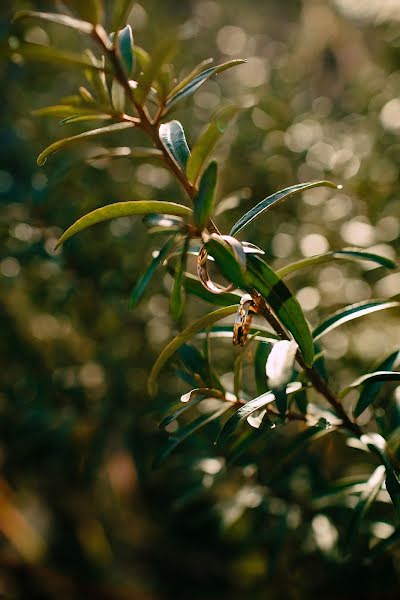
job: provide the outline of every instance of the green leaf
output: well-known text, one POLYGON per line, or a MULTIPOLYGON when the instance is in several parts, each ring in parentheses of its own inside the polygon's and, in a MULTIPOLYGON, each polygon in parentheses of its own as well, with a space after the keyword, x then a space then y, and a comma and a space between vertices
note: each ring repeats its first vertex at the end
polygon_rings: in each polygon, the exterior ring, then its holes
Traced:
POLYGON ((165 347, 154 364, 149 377, 148 383, 149 395, 154 396, 156 389, 156 380, 161 369, 166 362, 176 351, 183 344, 194 336, 200 331, 208 327, 214 323, 237 312, 237 305, 232 306, 220 308, 210 313, 199 319, 186 328, 165 347))
POLYGON ((229 124, 239 111, 238 107, 232 106, 228 106, 219 111, 199 137, 192 149, 192 153, 186 165, 186 172, 189 179, 195 186, 204 164, 206 160, 213 150, 215 146, 226 130, 229 124))
POLYGON ((159 210, 162 213, 180 216, 190 216, 192 212, 188 207, 182 205, 169 202, 149 200, 137 201, 119 202, 99 208, 87 214, 78 220, 64 232, 57 244, 56 248, 76 233, 90 226, 100 222, 123 216, 151 214, 155 213, 159 210))
POLYGON ((60 124, 66 125, 67 124, 72 124, 82 122, 92 121, 99 120, 108 120, 112 119, 112 116, 108 114, 104 114, 98 113, 100 114, 75 115, 71 116, 65 118, 60 121, 60 124))
POLYGON ((161 68, 156 80, 154 84, 154 87, 157 92, 158 100, 163 104, 166 100, 166 98, 171 88, 173 77, 173 70, 172 65, 168 64, 164 64, 161 68))
POLYGON ((14 54, 19 55, 25 59, 23 60, 49 63, 57 66, 61 65, 64 67, 83 68, 96 71, 104 71, 109 73, 109 69, 104 69, 102 63, 94 64, 83 56, 82 55, 64 51, 47 46, 31 43, 26 43, 21 45, 20 45, 16 51, 7 48, 6 51, 1 51, 1 54, 8 56, 14 54))
POLYGON ((86 116, 98 116, 98 108, 81 107, 73 105, 63 105, 61 104, 42 108, 38 109, 32 111, 32 115, 37 116, 44 116, 67 117, 74 117, 74 119, 77 115, 86 116))
MULTIPOLYGON (((382 386, 382 382, 371 382, 371 380, 366 380, 353 413, 355 418, 359 417, 362 413, 374 400, 378 394, 382 386)), ((395 351, 382 362, 378 365, 377 372, 385 372, 390 371, 400 363, 400 351, 395 351)))
POLYGON ((125 90, 115 78, 112 83, 111 89, 111 93, 112 103, 114 109, 117 114, 122 115, 125 111, 125 90))
POLYGON ((272 390, 286 385, 291 378, 298 346, 295 341, 282 340, 275 343, 269 355, 265 367, 270 387, 272 390))
POLYGON ((230 306, 236 302, 237 304, 241 297, 241 293, 227 292, 219 294, 214 294, 206 289, 201 283, 198 278, 188 273, 184 274, 183 284, 187 292, 215 305, 224 306, 230 306))
POLYGON ((217 66, 208 68, 197 75, 177 91, 173 90, 168 97, 166 104, 166 108, 169 109, 180 101, 192 95, 211 77, 225 70, 237 65, 242 64, 247 61, 241 59, 235 59, 217 66))
POLYGON ((175 269, 174 283, 170 300, 170 309, 172 317, 177 320, 181 317, 184 306, 184 297, 182 284, 184 271, 186 266, 187 255, 187 251, 190 239, 188 236, 183 245, 176 270, 175 269))
POLYGON ((117 31, 121 29, 122 25, 126 22, 135 0, 114 0, 113 5, 113 9, 111 21, 111 31, 117 31))
MULTIPOLYGON (((265 327, 259 324, 257 327, 250 328, 249 333, 250 335, 255 334, 255 340, 263 342, 263 344, 269 344, 273 343, 278 339, 277 335, 271 332, 265 327), (257 330, 261 332, 257 335, 257 330)), ((233 333, 233 325, 223 326, 213 326, 207 330, 210 338, 223 339, 232 339, 233 333)), ((201 338, 205 337, 205 331, 198 333, 196 337, 201 338)), ((265 372, 265 362, 264 364, 264 374, 265 372)))
MULTIPOLYGON (((105 74, 103 71, 99 71, 91 69, 86 69, 85 72, 86 77, 95 90, 99 98, 102 105, 109 108, 110 102, 109 93, 105 74)), ((87 56, 90 61, 94 66, 98 65, 99 61, 91 51, 92 50, 87 49, 84 54, 87 56)), ((105 68, 105 57, 102 55, 100 63, 103 68, 105 68)))
POLYGON ((277 275, 257 254, 246 254, 248 267, 246 272, 238 260, 239 257, 234 257, 225 240, 214 233, 206 244, 207 250, 214 258, 224 276, 238 287, 248 292, 255 288, 272 308, 282 323, 290 332, 299 346, 306 364, 311 366, 314 358, 314 346, 310 331, 301 308, 298 302, 283 282, 277 275))
POLYGON ((272 206, 292 196, 297 193, 305 191, 312 188, 324 186, 338 189, 339 186, 329 181, 316 181, 316 182, 297 184, 276 192, 259 203, 239 219, 234 225, 231 230, 230 235, 234 236, 253 220, 262 214, 272 206))
POLYGON ((354 381, 348 386, 340 392, 339 396, 342 398, 350 391, 355 388, 367 382, 377 382, 396 381, 400 381, 400 371, 377 371, 375 372, 366 374, 360 377, 354 381))
POLYGON ((278 270, 277 274, 282 278, 301 269, 325 263, 333 259, 337 259, 355 261, 369 261, 388 268, 391 269, 397 268, 395 262, 387 258, 371 253, 354 248, 350 248, 337 251, 333 251, 299 260, 284 267, 278 270))
POLYGON ((296 354, 298 347, 295 341, 281 340, 274 345, 267 359, 266 366, 266 373, 270 389, 274 394, 276 399, 276 403, 281 416, 285 416, 287 409, 287 402, 286 385, 291 378, 293 370, 296 354))
POLYGON ((209 423, 217 419, 230 409, 232 406, 228 401, 214 412, 210 414, 204 414, 200 416, 192 422, 180 428, 177 433, 170 437, 164 449, 154 462, 154 467, 159 467, 179 445, 191 435, 209 423))
POLYGON ((161 124, 159 130, 159 135, 163 144, 179 166, 184 171, 190 152, 186 140, 183 128, 180 122, 176 120, 174 120, 167 123, 161 124))
POLYGON ((265 299, 268 305, 270 305, 283 325, 287 328, 299 346, 305 362, 308 366, 312 366, 314 355, 314 346, 311 334, 302 310, 297 300, 278 276, 259 256, 251 254, 247 256, 249 268, 248 269, 248 279, 250 283, 265 299))
POLYGON ((349 548, 354 541, 354 539, 358 533, 361 523, 369 509, 375 500, 382 486, 385 476, 385 468, 383 465, 379 465, 374 471, 366 483, 365 488, 361 495, 357 504, 353 510, 351 518, 346 535, 345 547, 349 548))
POLYGON ((274 394, 270 392, 267 392, 248 402, 240 408, 225 422, 224 426, 217 439, 216 444, 218 447, 222 448, 240 424, 256 411, 276 400, 274 394))
POLYGON ((312 501, 312 507, 317 510, 326 509, 327 507, 340 505, 342 502, 346 503, 348 496, 362 493, 365 489, 369 474, 362 476, 356 475, 343 478, 332 483, 327 490, 315 496, 312 501))
POLYGON ((138 86, 135 91, 135 98, 139 104, 143 104, 145 101, 152 85, 163 65, 168 62, 176 51, 176 44, 177 38, 173 35, 167 35, 156 48, 148 63, 142 62, 142 73, 138 81, 138 86))
POLYGON ((364 434, 360 439, 363 444, 367 445, 368 449, 375 454, 376 454, 386 468, 386 488, 390 496, 398 518, 400 518, 400 482, 399 477, 393 466, 390 458, 386 441, 380 434, 374 433, 367 434, 364 434))
POLYGON ((248 350, 250 344, 255 341, 256 337, 260 332, 258 330, 249 336, 244 345, 240 348, 234 364, 234 394, 237 399, 240 399, 240 394, 242 382, 242 369, 243 361, 248 350))
POLYGON ((266 364, 268 356, 271 350, 271 346, 269 343, 259 342, 257 349, 255 353, 254 362, 254 371, 256 384, 257 394, 260 395, 268 391, 266 371, 266 364))
POLYGON ((100 135, 111 133, 133 127, 134 123, 123 122, 121 123, 115 123, 98 129, 87 131, 77 135, 59 140, 47 147, 37 158, 37 165, 42 166, 50 155, 68 146, 81 142, 81 140, 88 138, 96 137, 100 135))
POLYGON ((175 86, 168 94, 168 99, 176 94, 194 79, 196 76, 204 71, 207 66, 213 62, 213 58, 209 58, 202 61, 185 77, 179 82, 175 86))
POLYGON ((313 333, 314 340, 317 340, 330 331, 343 324, 355 319, 377 311, 396 307, 400 307, 400 302, 394 301, 380 301, 368 300, 348 306, 347 307, 336 312, 318 325, 314 330, 313 333))
POLYGON ((118 42, 117 47, 123 68, 128 78, 134 70, 135 66, 135 62, 134 45, 133 38, 132 29, 130 25, 126 25, 125 28, 118 32, 118 42))
POLYGON ((246 290, 248 283, 245 275, 246 261, 246 255, 241 245, 233 238, 226 236, 223 237, 216 234, 212 234, 206 243, 207 252, 214 258, 222 274, 231 282, 236 286, 246 290), (225 239, 228 237, 229 242, 225 239))
POLYGON ((193 215, 195 224, 201 232, 206 226, 213 210, 215 191, 217 180, 217 163, 213 160, 204 172, 200 182, 199 189, 194 200, 194 204, 193 215))
POLYGON ((209 372, 208 363, 206 359, 197 347, 189 343, 184 343, 177 351, 177 355, 184 368, 192 374, 194 375, 194 380, 201 383, 202 386, 213 387, 212 382, 209 376, 209 372))
POLYGON ((150 54, 142 48, 136 45, 134 47, 134 52, 136 60, 141 70, 141 71, 145 71, 149 67, 151 59, 150 54))
POLYGON ((172 422, 178 419, 178 417, 185 413, 185 412, 193 407, 208 396, 206 395, 208 394, 200 392, 197 389, 198 394, 193 394, 194 390, 191 391, 194 397, 185 403, 180 403, 178 408, 164 417, 158 426, 160 429, 164 429, 166 427, 172 422))
POLYGON ((141 298, 144 292, 156 271, 158 267, 165 259, 175 246, 176 242, 176 238, 172 237, 164 244, 157 254, 152 260, 149 266, 137 282, 131 294, 130 301, 130 308, 135 307, 141 298))
POLYGON ((83 33, 90 34, 92 33, 94 28, 92 23, 81 20, 65 15, 54 13, 49 13, 26 10, 18 11, 14 18, 14 22, 27 18, 35 18, 48 21, 66 26, 74 29, 83 33))
POLYGON ((386 466, 386 480, 385 482, 387 491, 389 494, 393 504, 398 520, 400 517, 400 482, 399 478, 392 466, 389 470, 386 466))

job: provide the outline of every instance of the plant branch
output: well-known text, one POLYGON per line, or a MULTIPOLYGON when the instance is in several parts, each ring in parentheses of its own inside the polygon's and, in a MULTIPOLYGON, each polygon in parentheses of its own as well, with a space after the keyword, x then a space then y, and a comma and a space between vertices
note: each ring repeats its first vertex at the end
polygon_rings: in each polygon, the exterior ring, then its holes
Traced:
MULTIPOLYGON (((197 193, 197 189, 188 179, 185 174, 169 153, 159 137, 159 122, 162 112, 162 106, 153 121, 146 107, 137 102, 132 88, 116 53, 114 45, 103 28, 97 25, 94 29, 93 34, 94 39, 100 44, 113 66, 116 78, 125 90, 128 98, 136 111, 140 120, 138 124, 149 136, 154 146, 162 152, 163 159, 167 167, 179 182, 192 202, 193 202, 197 193)), ((357 424, 351 421, 336 396, 314 367, 307 366, 300 351, 297 351, 296 360, 306 373, 317 392, 321 394, 335 410, 338 416, 342 420, 344 427, 358 436, 363 433, 357 424)), ((252 296, 257 308, 257 312, 262 315, 282 339, 290 339, 288 334, 268 306, 264 298, 253 289, 252 296)), ((211 218, 206 226, 210 233, 221 234, 211 218)), ((123 115, 128 119, 128 115, 123 115)), ((129 118, 133 120, 134 116, 129 118)))
MULTIPOLYGON (((317 392, 321 394, 334 409, 337 415, 342 421, 344 427, 359 437, 362 435, 362 431, 357 424, 350 420, 342 405, 335 394, 313 366, 309 367, 305 363, 301 352, 298 350, 296 354, 296 360, 306 373, 309 379, 317 392)), ((258 313, 262 315, 275 331, 282 339, 290 339, 288 334, 271 310, 262 296, 254 290, 250 291, 258 313)))
MULTIPOLYGON (((138 114, 140 121, 139 125, 149 136, 152 141, 154 146, 161 151, 164 162, 170 171, 179 182, 192 202, 193 202, 198 190, 187 178, 185 174, 169 153, 160 139, 158 130, 159 128, 159 121, 162 113, 159 110, 153 122, 145 106, 137 102, 132 88, 121 65, 113 44, 105 31, 102 27, 97 25, 93 32, 93 37, 99 44, 108 57, 113 66, 116 78, 126 92, 128 98, 138 114)), ((208 230, 212 233, 220 233, 214 222, 210 219, 207 225, 208 230)))

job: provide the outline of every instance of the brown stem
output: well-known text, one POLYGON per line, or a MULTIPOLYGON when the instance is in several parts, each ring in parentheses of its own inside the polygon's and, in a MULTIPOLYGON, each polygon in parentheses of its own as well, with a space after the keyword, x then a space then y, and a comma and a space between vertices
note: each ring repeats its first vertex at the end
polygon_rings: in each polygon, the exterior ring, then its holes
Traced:
MULTIPOLYGON (((359 437, 362 435, 362 431, 358 425, 350 420, 342 405, 334 393, 315 368, 307 366, 299 349, 296 354, 296 360, 306 373, 309 379, 312 383, 316 391, 322 395, 335 410, 336 414, 342 421, 344 426, 359 437)), ((262 315, 273 328, 278 335, 283 339, 290 339, 288 334, 271 310, 262 296, 254 290, 250 291, 258 313, 262 315)))

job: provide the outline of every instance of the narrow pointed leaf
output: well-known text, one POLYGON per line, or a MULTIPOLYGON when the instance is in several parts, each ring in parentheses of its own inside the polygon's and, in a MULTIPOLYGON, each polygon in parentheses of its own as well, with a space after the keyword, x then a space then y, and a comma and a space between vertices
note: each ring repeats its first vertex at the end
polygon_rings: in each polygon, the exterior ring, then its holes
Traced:
POLYGON ((297 343, 305 361, 308 366, 312 365, 314 357, 314 345, 310 331, 302 310, 297 300, 278 276, 259 256, 250 254, 248 258, 249 269, 248 278, 250 285, 256 289, 265 299, 272 308, 281 322, 291 334, 297 343))
POLYGON ((217 419, 230 409, 233 407, 229 402, 225 403, 213 413, 209 414, 205 414, 200 416, 192 422, 180 428, 177 433, 170 437, 161 453, 154 462, 154 467, 160 466, 179 445, 191 435, 209 423, 217 419))
POLYGON ((198 75, 204 71, 206 67, 207 67, 213 62, 213 58, 209 58, 202 61, 185 77, 179 82, 175 86, 168 94, 168 99, 176 94, 194 79, 198 75))
POLYGON ((79 115, 84 117, 87 116, 98 116, 98 108, 93 108, 70 105, 62 105, 57 105, 45 107, 38 109, 32 111, 32 115, 37 116, 71 117, 75 118, 79 115))
POLYGON ((356 249, 349 249, 351 248, 338 251, 333 251, 318 255, 302 259, 279 269, 276 273, 282 278, 292 273, 302 269, 322 264, 334 259, 354 261, 367 261, 372 262, 390 269, 396 268, 396 263, 388 258, 371 253, 356 249))
MULTIPOLYGON (((275 343, 278 338, 277 334, 271 333, 265 326, 259 325, 256 327, 250 328, 249 333, 251 335, 255 334, 255 340, 263 342, 263 344, 271 344, 275 343), (256 334, 258 330, 260 333, 256 334)), ((215 326, 211 327, 207 330, 210 338, 223 339, 232 339, 233 333, 233 325, 226 326, 222 325, 223 326, 215 326)), ((203 331, 198 333, 196 337, 200 338, 204 338, 207 332, 203 331)), ((265 372, 265 362, 264 364, 264 374, 265 372)))
POLYGON ((226 442, 235 431, 238 426, 248 418, 251 414, 267 405, 275 400, 275 396, 271 392, 267 392, 246 403, 233 414, 226 422, 217 439, 216 443, 218 447, 222 448, 226 442))
POLYGON ((197 75, 176 93, 172 92, 166 103, 166 108, 169 109, 180 101, 192 95, 211 77, 225 70, 237 65, 242 64, 247 61, 240 59, 235 59, 214 67, 211 67, 203 71, 197 75))
POLYGON ((72 226, 67 229, 58 241, 56 248, 76 233, 90 226, 100 222, 123 216, 152 214, 158 211, 162 213, 180 216, 190 216, 192 211, 188 207, 170 202, 147 200, 139 201, 119 202, 99 208, 87 214, 75 222, 72 226))
POLYGON ((24 58, 24 60, 38 62, 43 62, 48 64, 52 64, 56 66, 62 65, 64 67, 81 69, 83 67, 87 70, 101 71, 109 72, 109 69, 104 69, 102 63, 94 64, 82 55, 64 51, 52 47, 31 43, 24 43, 19 46, 16 52, 9 49, 0 51, 0 56, 3 55, 9 56, 12 54, 16 53, 24 58))
POLYGON ((177 351, 177 357, 185 369, 195 376, 195 381, 201 381, 203 387, 212 387, 212 383, 209 374, 208 364, 206 359, 197 347, 190 343, 184 343, 177 351))
POLYGON ((274 345, 268 357, 265 367, 268 380, 271 389, 279 388, 287 384, 291 377, 293 369, 296 353, 298 347, 295 341, 281 340, 274 345))
POLYGON ((202 231, 205 227, 212 213, 214 204, 215 191, 217 180, 217 163, 213 160, 204 172, 200 182, 199 189, 194 200, 194 206, 193 213, 194 221, 199 230, 202 231))
MULTIPOLYGON (((360 416, 365 409, 372 403, 377 396, 384 382, 371 382, 370 380, 366 380, 354 410, 354 418, 360 416)), ((396 351, 389 356, 378 366, 377 371, 380 372, 385 372, 390 371, 400 363, 400 351, 396 351)))
POLYGON ((112 133, 133 127, 134 123, 121 122, 123 123, 115 123, 102 128, 97 129, 84 132, 75 136, 69 137, 55 142, 46 148, 37 158, 37 164, 40 166, 44 164, 48 156, 64 148, 74 144, 79 143, 83 140, 89 138, 96 137, 100 135, 112 133))
POLYGON ((239 350, 238 356, 236 357, 234 365, 234 394, 236 398, 239 398, 241 389, 242 381, 242 371, 243 361, 248 351, 250 344, 255 341, 256 337, 260 332, 258 330, 250 335, 245 343, 239 350))
POLYGON ((196 405, 202 400, 208 396, 200 393, 193 396, 190 401, 184 404, 180 403, 179 407, 175 410, 164 417, 158 426, 160 429, 164 429, 166 427, 172 422, 178 419, 178 417, 185 413, 185 412, 189 410, 196 405))
POLYGON ((165 347, 157 359, 151 371, 148 382, 148 387, 150 395, 153 396, 156 391, 156 380, 161 369, 166 362, 176 351, 180 346, 193 337, 200 331, 208 327, 214 323, 237 312, 237 305, 232 306, 220 308, 199 319, 186 328, 165 347))
POLYGON ((168 240, 162 247, 156 256, 152 260, 149 266, 137 282, 131 294, 129 306, 132 308, 138 303, 160 264, 161 264, 172 250, 176 242, 175 237, 168 240))
POLYGON ((286 391, 286 385, 291 378, 298 346, 295 341, 281 340, 274 345, 268 357, 266 365, 266 372, 270 389, 274 393, 278 409, 281 416, 285 416, 287 409, 288 401, 286 391))
POLYGON ((233 255, 222 238, 213 234, 206 245, 208 251, 214 258, 223 275, 238 287, 249 292, 254 288, 262 295, 284 325, 292 335, 299 347, 307 365, 312 366, 314 355, 314 345, 310 331, 299 303, 276 273, 256 254, 246 254, 248 267, 247 272, 233 255))
POLYGON ((147 97, 151 87, 159 72, 163 65, 169 61, 173 55, 176 49, 176 37, 172 35, 167 35, 155 50, 148 63, 146 64, 142 64, 143 72, 138 82, 138 86, 135 92, 135 97, 139 104, 143 104, 147 97))
POLYGON ((352 545, 355 537, 358 533, 361 523, 367 512, 375 500, 382 486, 385 476, 385 468, 383 465, 379 465, 372 474, 366 483, 366 485, 355 508, 353 509, 351 518, 346 535, 346 541, 345 545, 347 549, 352 545))
POLYGON ((94 28, 92 23, 88 22, 65 15, 56 13, 39 12, 27 10, 17 12, 13 20, 17 21, 28 18, 35 18, 48 21, 66 26, 87 34, 91 34, 94 28))
POLYGON ((171 155, 175 160, 182 170, 184 170, 190 153, 186 140, 183 128, 180 122, 176 120, 160 125, 159 132, 160 139, 171 155))
POLYGON ((106 114, 102 114, 75 115, 70 116, 60 121, 60 124, 66 125, 67 124, 72 124, 81 122, 85 122, 99 120, 110 120, 113 116, 106 114))
POLYGON ((379 382, 396 381, 400 381, 400 371, 377 371, 362 376, 357 379, 344 389, 339 394, 341 398, 343 397, 352 389, 360 386, 367 382, 379 382))
MULTIPOLYGON (((103 71, 99 71, 91 69, 85 69, 85 75, 88 81, 92 86, 95 90, 100 102, 103 106, 108 107, 110 103, 108 88, 105 74, 103 71)), ((98 65, 99 61, 91 50, 87 49, 84 53, 93 65, 98 65)), ((101 58, 100 65, 105 68, 105 58, 103 55, 101 58)))
POLYGON ((192 153, 186 165, 186 172, 189 179, 195 186, 205 162, 213 150, 215 146, 226 130, 229 124, 239 111, 238 107, 232 106, 221 109, 202 133, 192 149, 192 153))
POLYGON ((266 371, 266 364, 268 356, 271 351, 271 345, 263 342, 259 342, 257 349, 255 353, 254 362, 254 371, 256 384, 257 394, 260 395, 264 393, 268 390, 266 371))
POLYGON ((234 236, 247 225, 270 208, 280 202, 296 194, 312 188, 324 186, 336 189, 339 187, 331 181, 316 181, 316 182, 304 183, 288 187, 273 194, 259 203, 239 219, 234 225, 231 230, 230 235, 234 236))
POLYGON ((172 316, 175 320, 178 320, 182 314, 184 306, 184 290, 182 285, 183 275, 186 266, 188 243, 189 245, 189 238, 187 237, 182 248, 177 267, 175 271, 173 288, 171 293, 170 304, 170 308, 172 316))
POLYGON ((112 104, 114 109, 116 113, 121 114, 125 113, 125 90, 115 78, 112 83, 111 90, 111 94, 112 104))
POLYGON ((135 65, 135 57, 133 48, 134 48, 132 29, 130 25, 126 25, 125 28, 118 32, 118 42, 117 46, 119 55, 125 72, 127 76, 131 75, 134 69, 135 65))
POLYGON ((355 319, 377 311, 398 307, 400 306, 400 302, 394 301, 379 301, 369 300, 354 304, 338 311, 319 324, 314 330, 313 333, 314 340, 317 340, 330 331, 343 324, 355 319))

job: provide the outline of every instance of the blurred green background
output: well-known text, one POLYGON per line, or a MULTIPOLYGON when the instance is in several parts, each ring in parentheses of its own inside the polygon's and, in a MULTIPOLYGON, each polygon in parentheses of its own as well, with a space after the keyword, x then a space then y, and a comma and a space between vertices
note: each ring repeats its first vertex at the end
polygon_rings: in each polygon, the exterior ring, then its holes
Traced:
MULTIPOLYGON (((1 64, 0 169, 0 354, 0 598, 43 599, 225 600, 248 599, 398 599, 399 549, 366 566, 360 556, 346 564, 337 559, 337 538, 350 516, 349 506, 331 512, 309 507, 309 496, 334 478, 357 471, 361 458, 334 435, 305 452, 271 491, 267 484, 269 472, 286 443, 284 436, 272 445, 254 449, 226 471, 213 445, 213 426, 191 437, 160 470, 152 470, 152 461, 165 436, 156 429, 160 416, 184 389, 172 372, 164 372, 156 402, 146 395, 146 377, 159 351, 177 330, 168 315, 169 276, 157 277, 138 309, 128 310, 129 293, 160 240, 148 238, 141 220, 125 218, 95 227, 71 240, 60 252, 51 251, 60 233, 85 212, 111 202, 146 197, 182 201, 181 191, 160 164, 128 159, 90 163, 87 159, 107 146, 144 144, 141 134, 127 133, 74 147, 51 158, 42 169, 36 166, 36 156, 51 141, 86 129, 77 125, 60 125, 55 118, 33 117, 30 112, 72 93, 84 82, 80 72, 26 61, 17 52, 21 40, 80 52, 86 42, 72 30, 36 21, 11 26, 10 18, 17 9, 55 10, 52 2, 8 0, 0 5, 1 64)), ((137 43, 149 51, 161 36, 178 34, 181 40, 175 63, 179 78, 202 59, 248 58, 248 63, 207 82, 188 104, 176 111, 191 144, 211 114, 224 102, 234 101, 245 109, 217 149, 223 165, 219 194, 229 209, 216 220, 225 233, 243 212, 275 190, 305 180, 329 178, 344 185, 343 191, 313 190, 282 205, 249 227, 246 239, 261 246, 277 268, 291 260, 346 246, 358 246, 394 258, 400 254, 399 162, 400 156, 400 3, 395 0, 220 0, 150 0, 134 4, 129 18, 137 43)), ((400 273, 352 263, 333 263, 293 277, 290 283, 312 324, 340 306, 369 298, 399 295, 400 273)), ((388 311, 329 334, 325 345, 335 388, 345 384, 400 345, 399 314, 388 311)), ((377 506, 375 539, 386 538, 394 530, 386 508, 377 506)), ((235 353, 227 342, 215 344, 215 363, 231 370, 235 353)), ((202 301, 189 299, 184 322, 209 310, 202 301)), ((400 387, 392 397, 400 404, 400 387)))

